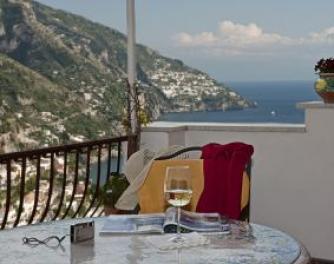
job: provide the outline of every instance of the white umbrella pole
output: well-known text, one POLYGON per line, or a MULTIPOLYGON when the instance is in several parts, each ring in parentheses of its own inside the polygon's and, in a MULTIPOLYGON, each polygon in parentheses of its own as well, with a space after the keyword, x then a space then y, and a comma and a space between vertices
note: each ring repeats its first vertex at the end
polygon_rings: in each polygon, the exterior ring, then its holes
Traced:
POLYGON ((127 0, 127 31, 128 41, 127 45, 128 57, 127 69, 128 75, 128 80, 130 87, 130 106, 131 114, 130 112, 131 122, 131 132, 135 134, 138 123, 136 112, 137 112, 135 84, 136 80, 136 54, 135 50, 136 40, 136 33, 135 10, 135 0, 127 0))

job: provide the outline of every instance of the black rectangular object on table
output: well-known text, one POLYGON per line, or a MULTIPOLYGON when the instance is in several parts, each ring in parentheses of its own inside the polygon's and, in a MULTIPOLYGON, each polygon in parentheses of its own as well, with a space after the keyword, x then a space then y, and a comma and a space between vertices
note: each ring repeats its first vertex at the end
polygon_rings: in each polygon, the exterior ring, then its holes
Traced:
POLYGON ((89 221, 91 222, 80 223, 73 225, 71 225, 71 243, 76 243, 89 240, 94 239, 95 229, 94 221, 89 221))

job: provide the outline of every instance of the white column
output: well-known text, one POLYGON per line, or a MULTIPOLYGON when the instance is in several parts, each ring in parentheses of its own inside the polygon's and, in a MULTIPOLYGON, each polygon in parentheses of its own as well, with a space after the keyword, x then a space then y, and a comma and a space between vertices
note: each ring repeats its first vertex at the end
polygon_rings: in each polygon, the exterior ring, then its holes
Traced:
POLYGON ((135 0, 127 0, 127 31, 128 43, 127 47, 128 55, 128 61, 127 66, 128 80, 130 87, 130 97, 131 119, 131 125, 132 133, 136 133, 137 121, 136 111, 133 111, 136 109, 135 94, 135 89, 134 87, 136 79, 136 49, 135 51, 136 45, 136 34, 135 11, 135 0))

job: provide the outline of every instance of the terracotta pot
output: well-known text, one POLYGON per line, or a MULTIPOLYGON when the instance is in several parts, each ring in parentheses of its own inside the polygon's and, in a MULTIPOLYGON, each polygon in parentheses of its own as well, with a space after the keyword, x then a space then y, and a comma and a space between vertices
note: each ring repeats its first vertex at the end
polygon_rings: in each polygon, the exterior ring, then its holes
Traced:
POLYGON ((320 79, 315 83, 315 89, 318 95, 323 99, 324 103, 329 104, 334 104, 334 73, 319 73, 319 75, 320 79), (322 84, 323 86, 323 87, 319 89, 317 89, 317 83, 321 82, 320 85, 320 88, 322 84))
POLYGON ((327 91, 323 92, 317 92, 319 96, 323 99, 324 103, 330 104, 334 104, 334 91, 327 91))

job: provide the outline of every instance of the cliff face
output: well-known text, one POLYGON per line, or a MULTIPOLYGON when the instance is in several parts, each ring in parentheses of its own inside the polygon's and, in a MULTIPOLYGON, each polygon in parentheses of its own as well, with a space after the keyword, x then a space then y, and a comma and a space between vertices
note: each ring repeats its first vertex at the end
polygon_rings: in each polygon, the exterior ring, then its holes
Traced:
MULTIPOLYGON (((81 135, 87 138, 115 135, 120 131, 120 123, 124 115, 125 99, 125 88, 122 80, 126 75, 126 37, 118 31, 90 21, 82 17, 48 7, 32 1, 24 0, 0 0, 0 84, 1 88, 0 95, 0 127, 3 134, 15 138, 18 146, 25 144, 49 144, 67 142, 73 135, 81 135)), ((156 118, 161 112, 172 111, 206 110, 217 109, 240 109, 254 105, 204 73, 186 66, 180 61, 167 58, 144 46, 138 44, 138 78, 141 82, 147 110, 156 118)))

